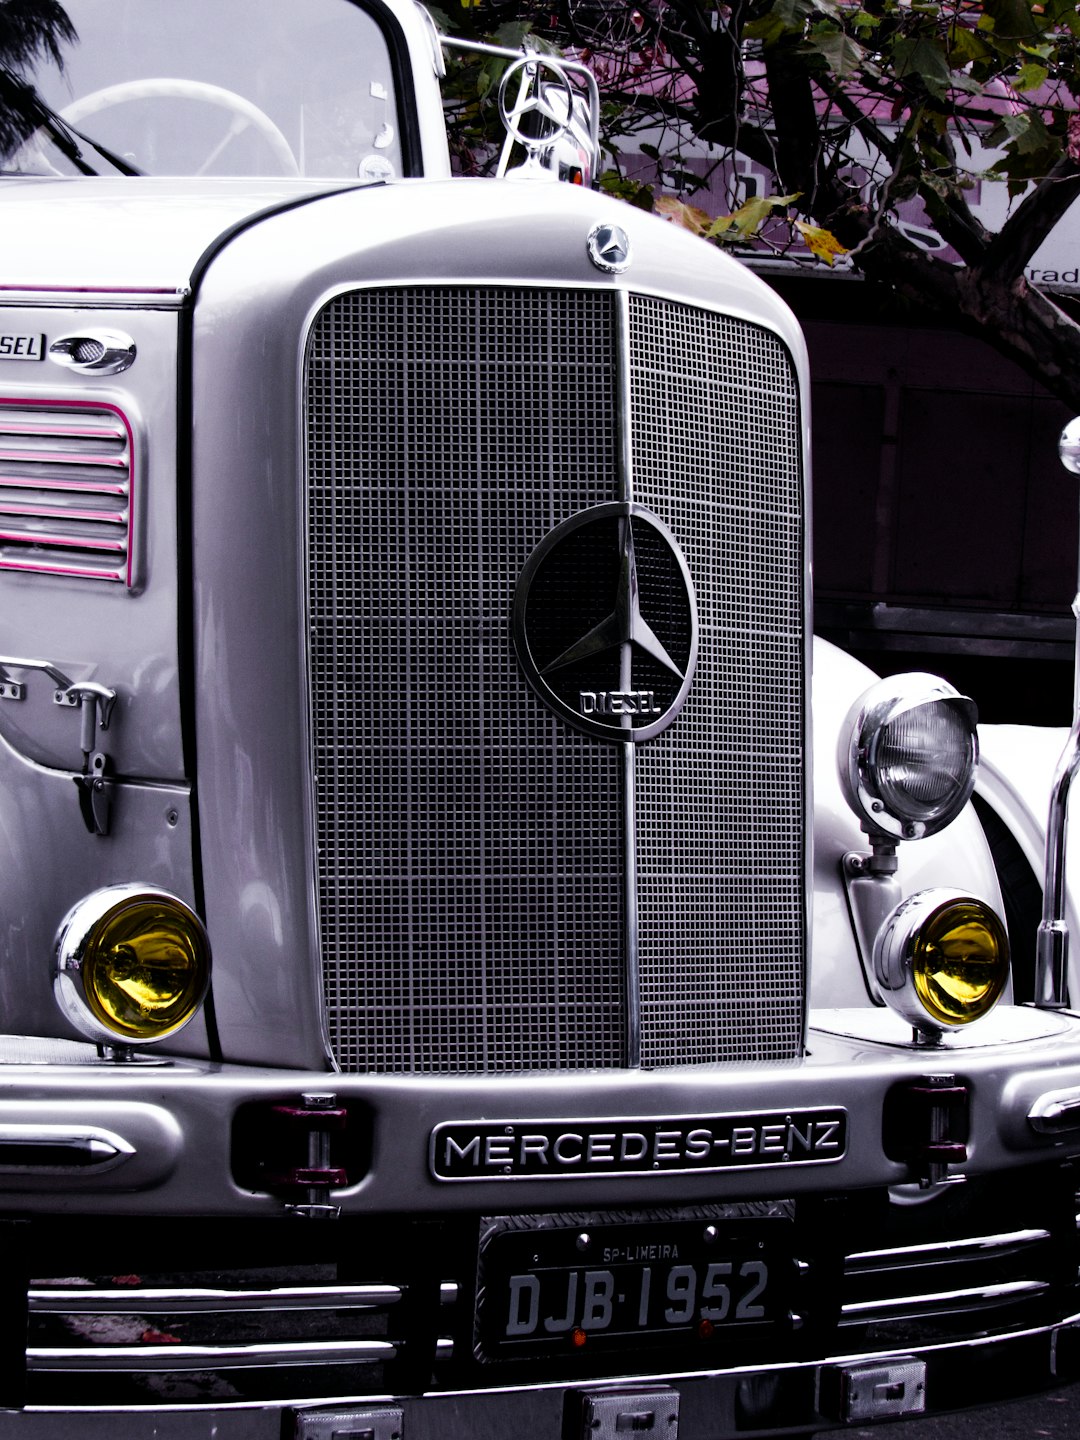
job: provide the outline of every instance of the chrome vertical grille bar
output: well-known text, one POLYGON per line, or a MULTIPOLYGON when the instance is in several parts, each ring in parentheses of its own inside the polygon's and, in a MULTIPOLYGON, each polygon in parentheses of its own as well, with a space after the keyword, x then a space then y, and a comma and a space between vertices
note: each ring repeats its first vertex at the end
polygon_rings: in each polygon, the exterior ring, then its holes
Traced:
MULTIPOLYGON (((640 1068, 642 1052, 638 910, 636 776, 635 745, 626 742, 622 747, 625 876, 624 891, 624 981, 626 1024, 626 1063, 629 1068, 640 1068)), ((633 483, 632 404, 631 389, 629 297, 624 290, 617 297, 618 351, 618 393, 620 428, 620 499, 628 503, 634 499, 633 483)), ((623 682, 623 689, 632 688, 632 678, 628 673, 623 682)), ((625 670, 631 669, 629 653, 623 656, 625 670)))

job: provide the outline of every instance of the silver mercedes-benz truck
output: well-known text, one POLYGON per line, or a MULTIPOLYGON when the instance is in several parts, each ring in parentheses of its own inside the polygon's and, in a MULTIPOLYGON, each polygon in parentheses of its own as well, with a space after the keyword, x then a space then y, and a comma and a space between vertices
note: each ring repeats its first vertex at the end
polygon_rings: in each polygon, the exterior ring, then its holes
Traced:
POLYGON ((808 369, 797 323, 761 281, 702 241, 595 191, 596 96, 580 63, 507 55, 501 99, 511 138, 495 179, 451 178, 439 88, 443 43, 412 0, 2 0, 11 64, 0 80, 0 817, 0 1439, 491 1440, 710 1440, 827 1428, 987 1402, 1075 1377, 1080 1363, 1077 1214, 1080 1148, 1080 1018, 1069 1011, 1066 894, 1045 924, 1036 994, 1017 983, 997 866, 972 805, 979 743, 971 701, 927 674, 877 679, 809 634, 808 369))

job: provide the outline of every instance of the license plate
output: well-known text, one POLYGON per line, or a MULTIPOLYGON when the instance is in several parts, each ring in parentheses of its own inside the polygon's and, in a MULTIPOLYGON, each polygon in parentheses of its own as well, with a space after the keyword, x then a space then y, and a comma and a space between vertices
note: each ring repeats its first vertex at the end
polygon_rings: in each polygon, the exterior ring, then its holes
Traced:
POLYGON ((732 1222, 703 1219, 531 1228, 525 1219, 494 1223, 481 1244, 477 1321, 477 1350, 482 1359, 512 1359, 577 1351, 652 1346, 695 1338, 704 1341, 771 1324, 787 1314, 791 1270, 790 1223, 782 1218, 732 1222))

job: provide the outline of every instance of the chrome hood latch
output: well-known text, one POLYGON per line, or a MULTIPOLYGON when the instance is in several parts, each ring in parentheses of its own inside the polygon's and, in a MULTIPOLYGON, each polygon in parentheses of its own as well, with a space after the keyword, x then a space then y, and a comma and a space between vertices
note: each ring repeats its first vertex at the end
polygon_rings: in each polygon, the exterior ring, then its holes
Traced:
POLYGON ((0 656, 0 699, 23 701, 26 695, 26 684, 11 679, 7 669, 41 671, 54 683, 53 704, 80 710, 80 747, 82 751, 81 772, 72 777, 78 789, 80 811, 89 833, 103 836, 109 834, 111 813, 110 757, 96 746, 97 730, 108 731, 117 696, 116 690, 93 681, 73 682, 49 661, 4 656, 0 656))

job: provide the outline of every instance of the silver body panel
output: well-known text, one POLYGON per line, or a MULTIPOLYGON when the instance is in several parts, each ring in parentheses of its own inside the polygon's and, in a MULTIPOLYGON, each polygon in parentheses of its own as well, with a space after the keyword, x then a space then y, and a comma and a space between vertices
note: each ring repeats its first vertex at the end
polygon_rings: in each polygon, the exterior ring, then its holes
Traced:
POLYGON ((201 255, 223 232, 263 210, 328 189, 327 182, 282 179, 242 182, 143 178, 136 188, 121 178, 95 178, 89 187, 82 180, 23 178, 4 181, 5 229, 9 231, 0 300, 50 306, 76 295, 98 305, 127 306, 134 297, 141 306, 178 307, 191 284, 192 273, 201 255), (72 234, 80 237, 77 249, 72 247, 72 234))

